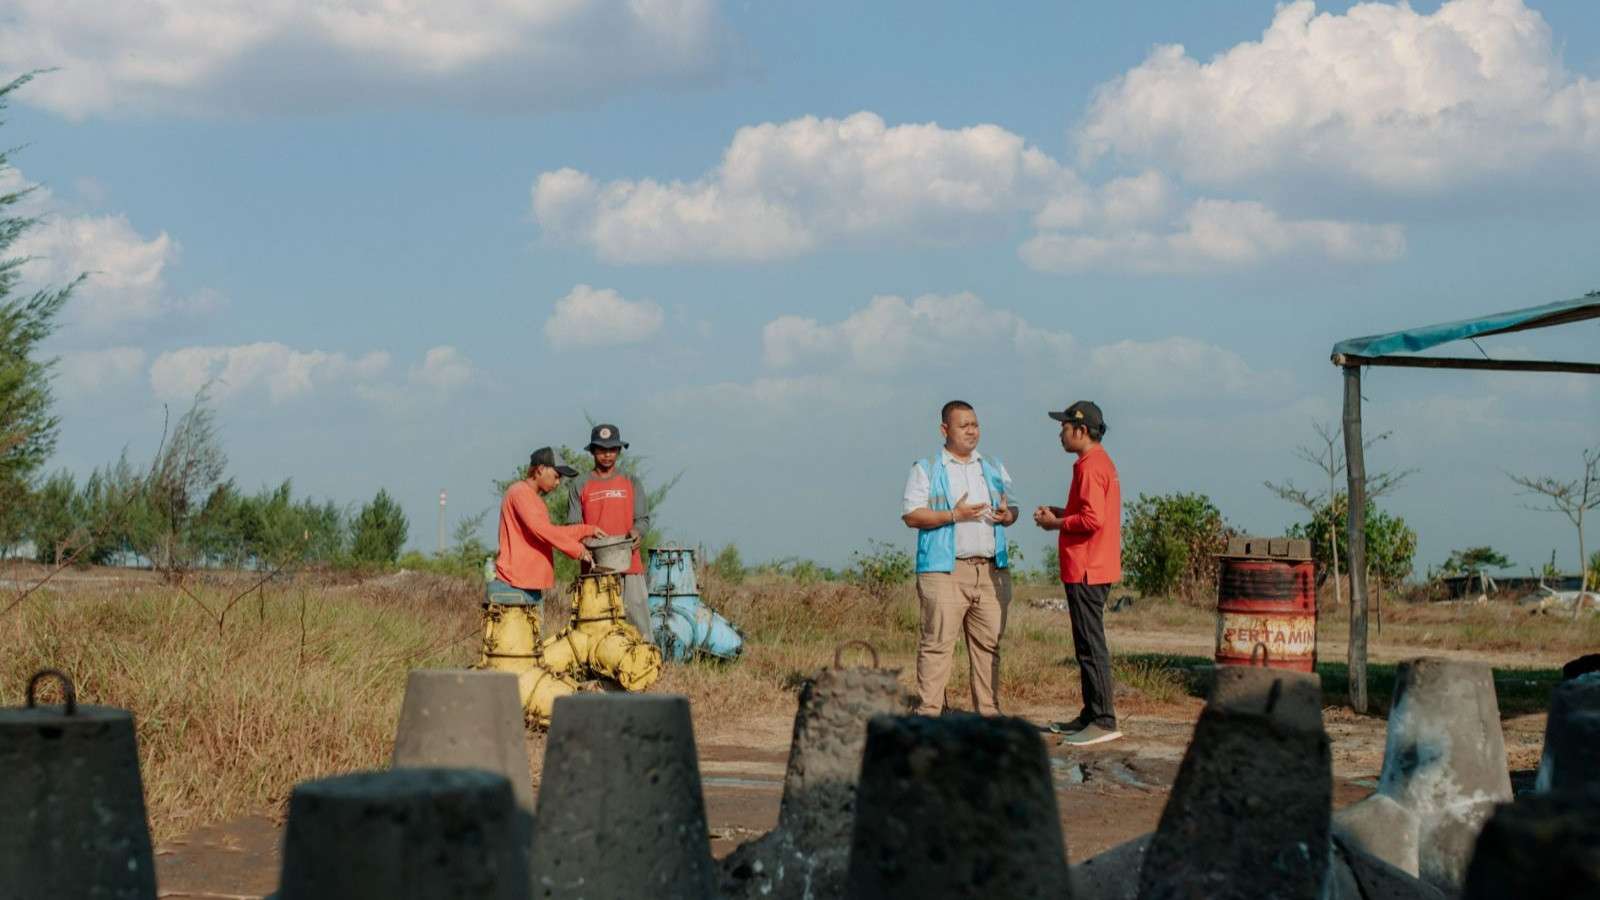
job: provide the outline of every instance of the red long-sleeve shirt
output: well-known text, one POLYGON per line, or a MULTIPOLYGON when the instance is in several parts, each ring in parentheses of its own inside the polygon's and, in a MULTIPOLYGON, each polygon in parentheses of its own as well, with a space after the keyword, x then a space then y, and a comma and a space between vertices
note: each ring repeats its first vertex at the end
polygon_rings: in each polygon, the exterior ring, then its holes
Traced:
POLYGON ((1076 461, 1058 543, 1061 576, 1064 583, 1113 584, 1121 579, 1120 484, 1115 466, 1101 445, 1095 444, 1076 461))
POLYGON ((578 557, 585 551, 580 539, 595 535, 596 527, 588 524, 556 525, 551 522, 546 505, 536 489, 525 480, 519 480, 508 489, 502 503, 499 524, 499 541, 495 569, 497 578, 510 585, 527 590, 548 590, 554 587, 553 549, 559 549, 570 557, 578 557))

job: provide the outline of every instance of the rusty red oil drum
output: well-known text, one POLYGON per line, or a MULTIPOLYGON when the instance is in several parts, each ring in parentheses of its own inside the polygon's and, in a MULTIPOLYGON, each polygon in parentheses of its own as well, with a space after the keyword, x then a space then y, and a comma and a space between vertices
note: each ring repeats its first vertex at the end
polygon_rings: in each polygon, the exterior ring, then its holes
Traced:
POLYGON ((1315 671, 1317 620, 1314 565, 1311 559, 1296 559, 1220 556, 1216 635, 1216 661, 1226 665, 1261 665, 1303 672, 1315 671))

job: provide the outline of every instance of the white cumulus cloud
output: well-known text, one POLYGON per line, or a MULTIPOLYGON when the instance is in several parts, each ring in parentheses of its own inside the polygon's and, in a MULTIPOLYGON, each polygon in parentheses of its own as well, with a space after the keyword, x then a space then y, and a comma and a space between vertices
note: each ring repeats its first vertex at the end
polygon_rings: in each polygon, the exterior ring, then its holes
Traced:
POLYGON ((543 329, 548 342, 557 349, 573 349, 634 344, 651 339, 663 331, 666 313, 659 305, 649 300, 635 301, 627 300, 611 289, 598 289, 578 283, 568 295, 557 301, 554 312, 544 323, 543 329))
POLYGON ((151 386, 158 397, 168 401, 188 399, 210 383, 212 398, 220 403, 251 394, 263 393, 272 404, 280 404, 313 392, 320 387, 339 382, 356 383, 374 380, 385 374, 392 362, 388 353, 377 351, 356 358, 320 350, 301 351, 273 341, 235 346, 194 346, 160 354, 149 367, 151 386))
POLYGON ((876 375, 894 374, 920 359, 958 362, 1010 351, 1043 354, 1060 361, 1073 354, 1074 341, 1070 333, 1037 328, 1009 311, 991 308, 970 292, 951 295, 924 295, 909 302, 897 296, 874 296, 866 306, 834 324, 825 325, 812 318, 791 315, 769 322, 763 329, 763 360, 771 368, 788 368, 810 363, 829 365, 845 363, 858 372, 876 375))
MULTIPOLYGON (((1021 248, 1021 259, 1039 270, 1237 271, 1284 259, 1318 258, 1350 266, 1390 261, 1404 255, 1404 238, 1397 225, 1370 225, 1327 218, 1285 219, 1257 200, 1185 199, 1183 186, 1156 169, 1092 186, 1020 137, 992 124, 949 130, 934 124, 888 126, 877 114, 861 112, 843 119, 807 118, 740 129, 713 172, 694 182, 616 181, 601 183, 572 168, 542 173, 532 191, 533 213, 546 237, 586 244, 607 262, 630 264, 720 260, 758 261, 788 258, 830 247, 950 246, 1003 237, 1030 215, 1039 233, 1021 248)), ((780 324, 800 341, 799 323, 780 324)))
POLYGON ((143 375, 146 359, 145 351, 135 347, 119 346, 87 351, 77 351, 64 354, 60 357, 56 369, 55 383, 61 390, 63 395, 71 397, 93 395, 134 383, 143 375))
POLYGON ((892 402, 897 393, 889 385, 830 375, 805 375, 790 377, 767 377, 744 381, 728 381, 673 389, 664 393, 661 404, 666 408, 736 414, 762 422, 779 422, 787 425, 798 419, 815 417, 818 410, 871 410, 892 402))
POLYGON ((449 4, 417 0, 275 0, 271 2, 176 2, 172 0, 118 0, 112 3, 6 0, 0 59, 11 74, 53 68, 26 91, 25 99, 69 116, 298 114, 401 104, 520 112, 585 105, 636 87, 672 87, 707 83, 721 77, 729 38, 713 0, 467 0, 449 4))
POLYGON ((1285 373, 1257 371, 1234 351, 1186 336, 1173 336, 1155 341, 1124 340, 1096 347, 1089 351, 1085 373, 1090 375, 1119 400, 1154 400, 1233 399, 1252 396, 1259 398, 1279 395, 1291 385, 1285 373))
POLYGON ((20 271, 26 288, 63 287, 81 275, 88 275, 64 309, 63 319, 93 335, 124 334, 130 328, 213 317, 228 305, 225 296, 206 288, 185 296, 172 296, 165 281, 166 270, 177 263, 181 246, 165 232, 147 238, 138 232, 125 215, 78 216, 59 211, 51 189, 28 181, 16 168, 0 168, 0 192, 9 193, 28 192, 12 209, 15 214, 36 217, 40 220, 19 238, 13 248, 18 256, 28 259, 20 271))
POLYGON ((1020 137, 992 124, 951 130, 932 123, 889 126, 876 113, 860 112, 842 119, 811 117, 741 128, 712 172, 694 182, 618 181, 598 183, 582 172, 566 169, 541 174, 532 189, 534 215, 545 235, 592 246, 603 260, 625 263, 654 263, 679 260, 774 260, 853 240, 938 246, 1007 231, 1019 211, 1028 211, 1073 184, 1073 175, 1020 137))
POLYGON ((1031 267, 1045 271, 1068 272, 1098 269, 1150 272, 1193 273, 1255 270, 1269 263, 1314 260, 1350 264, 1389 262, 1406 256, 1404 230, 1397 224, 1374 225, 1326 220, 1283 220, 1269 207, 1255 201, 1204 200, 1194 201, 1181 215, 1151 228, 1100 228, 1074 232, 1044 231, 1023 244, 1018 253, 1031 267))
POLYGON ((209 384, 212 399, 219 403, 265 402, 275 407, 312 398, 348 395, 370 403, 387 412, 399 412, 435 404, 475 389, 493 387, 492 379, 455 348, 447 345, 428 348, 420 362, 398 372, 390 352, 374 351, 356 356, 322 350, 298 350, 280 343, 264 342, 233 346, 194 346, 160 354, 147 368, 152 390, 161 401, 184 403, 209 384))
POLYGON ((1554 191, 1591 183, 1600 171, 1600 82, 1566 72, 1545 20, 1520 0, 1450 0, 1431 13, 1419 13, 1406 4, 1359 3, 1344 14, 1317 13, 1312 0, 1281 4, 1259 41, 1242 43, 1203 63, 1175 44, 1156 48, 1143 63, 1100 89, 1080 129, 1081 149, 1090 160, 1106 155, 1179 173, 1186 182, 1212 189, 1247 189, 1267 197, 1317 195, 1327 203, 1351 185, 1405 199, 1536 178, 1554 191))

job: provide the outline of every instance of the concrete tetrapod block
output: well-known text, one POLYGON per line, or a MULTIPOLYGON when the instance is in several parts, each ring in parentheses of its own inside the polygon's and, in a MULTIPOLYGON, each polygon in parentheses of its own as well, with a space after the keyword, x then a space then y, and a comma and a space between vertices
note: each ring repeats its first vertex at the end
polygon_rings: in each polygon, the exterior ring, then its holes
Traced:
POLYGON ((1142 898, 1287 898, 1320 900, 1329 868, 1332 780, 1330 744, 1320 719, 1320 706, 1308 698, 1321 696, 1318 676, 1279 670, 1245 669, 1245 674, 1228 674, 1230 690, 1216 693, 1200 717, 1157 830, 1146 852, 1138 896, 1142 898))
POLYGON ((536 816, 532 866, 536 896, 570 898, 708 898, 714 894, 715 879, 688 700, 675 695, 579 694, 557 699, 547 745, 536 816))
POLYGON ((292 792, 283 850, 284 863, 277 900, 527 900, 532 897, 526 839, 530 827, 504 775, 479 770, 402 768, 376 772, 365 772, 300 783, 292 792))
POLYGON ((1558 792, 1600 788, 1600 673, 1593 673, 1560 683, 1553 693, 1547 720, 1546 738, 1536 780, 1536 790, 1558 792))
POLYGON ((1149 845, 1154 836, 1152 832, 1122 843, 1080 863, 1071 866, 1069 871, 1072 883, 1074 900, 1137 900, 1140 875, 1149 845))
POLYGON ((514 799, 531 816, 534 808, 531 771, 517 675, 508 671, 453 669, 423 669, 409 673, 392 756, 393 768, 470 768, 502 773, 510 782, 514 799))
POLYGON ((0 895, 10 900, 57 900, 70 897, 127 900, 152 900, 157 896, 153 855, 140 776, 133 716, 124 709, 77 705, 71 714, 57 707, 0 708, 0 895))
POLYGON ((1347 845, 1355 846, 1415 878, 1419 875, 1418 847, 1419 820, 1415 813, 1383 794, 1375 793, 1333 815, 1333 829, 1335 836, 1347 845))
POLYGON ((1445 900, 1446 895, 1437 888, 1394 866, 1357 845, 1345 841, 1336 828, 1331 852, 1331 864, 1327 900, 1445 900))
POLYGON ((1515 803, 1499 805, 1478 836, 1475 853, 1469 865, 1462 900, 1500 900, 1504 898, 1600 898, 1600 793, 1591 790, 1565 793, 1523 795, 1515 803))
POLYGON ((870 721, 862 766, 845 897, 875 900, 882 898, 1071 898, 1071 889, 1047 752, 1036 726, 1020 719, 959 714, 938 717, 878 716, 870 721))
POLYGON ((900 713, 906 709, 906 699, 898 681, 899 670, 868 668, 822 668, 801 687, 777 828, 762 837, 739 846, 721 862, 721 891, 725 896, 775 898, 836 897, 843 893, 855 816, 857 784, 870 719, 875 715, 900 713))
POLYGON ((1402 662, 1397 669, 1395 695, 1389 717, 1384 761, 1378 789, 1419 816, 1418 875, 1450 895, 1459 891, 1477 834, 1497 803, 1509 801, 1512 797, 1508 765, 1491 668, 1486 663, 1430 658, 1402 662))
POLYGON ((1276 720, 1306 728, 1321 728, 1321 693, 1320 678, 1315 675, 1265 667, 1220 665, 1215 667, 1207 700, 1208 706, 1239 712, 1269 714, 1276 720))

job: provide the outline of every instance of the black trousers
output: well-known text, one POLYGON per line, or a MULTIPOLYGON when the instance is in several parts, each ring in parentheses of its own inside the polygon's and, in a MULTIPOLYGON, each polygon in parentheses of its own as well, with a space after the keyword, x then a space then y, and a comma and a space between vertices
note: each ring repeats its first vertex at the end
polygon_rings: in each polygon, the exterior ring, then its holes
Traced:
POLYGON ((1068 583, 1064 585, 1070 618, 1075 655, 1079 666, 1083 703, 1082 718, 1100 727, 1116 730, 1116 718, 1113 707, 1111 667, 1104 629, 1104 616, 1110 585, 1104 584, 1097 585, 1068 583))

